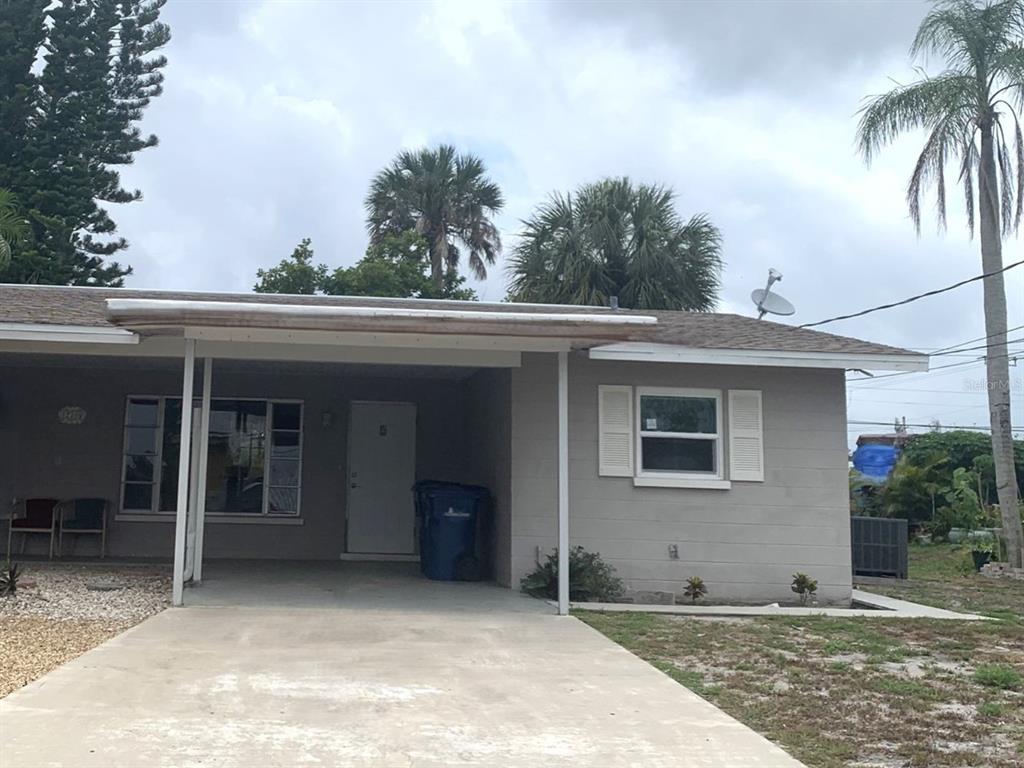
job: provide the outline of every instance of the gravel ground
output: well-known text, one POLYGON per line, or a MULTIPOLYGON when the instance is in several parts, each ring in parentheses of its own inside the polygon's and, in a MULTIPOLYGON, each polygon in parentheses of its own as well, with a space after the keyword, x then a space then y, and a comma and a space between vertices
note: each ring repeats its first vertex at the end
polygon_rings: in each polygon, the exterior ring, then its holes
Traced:
POLYGON ((147 566, 70 565, 47 563, 24 564, 19 590, 14 597, 0 598, 0 698, 167 607, 170 601, 170 571, 166 568, 147 566))

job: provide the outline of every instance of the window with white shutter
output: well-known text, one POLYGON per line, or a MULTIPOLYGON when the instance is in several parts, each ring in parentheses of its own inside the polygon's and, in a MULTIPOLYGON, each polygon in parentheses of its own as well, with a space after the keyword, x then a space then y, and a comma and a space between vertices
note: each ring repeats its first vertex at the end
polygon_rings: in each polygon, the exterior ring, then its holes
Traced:
POLYGON ((633 476, 633 403, 632 388, 627 386, 599 385, 598 389, 599 411, 598 417, 599 439, 599 474, 603 476, 633 476))
POLYGON ((728 390, 728 425, 730 479, 734 481, 764 481, 763 420, 762 393, 758 390, 728 390))

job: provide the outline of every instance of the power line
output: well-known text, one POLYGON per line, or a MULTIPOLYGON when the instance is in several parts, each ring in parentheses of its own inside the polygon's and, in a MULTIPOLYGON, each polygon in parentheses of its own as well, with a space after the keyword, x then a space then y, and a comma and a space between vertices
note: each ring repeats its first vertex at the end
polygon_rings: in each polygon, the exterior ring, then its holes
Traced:
MULTIPOLYGON (((972 350, 989 349, 989 344, 976 346, 959 348, 944 352, 929 353, 929 357, 937 357, 949 355, 954 355, 958 353, 972 351, 972 350)), ((1024 342, 1024 337, 1016 339, 1008 339, 1005 344, 1015 344, 1024 342)))
POLYGON ((949 286, 919 294, 900 301, 874 307, 854 313, 834 317, 812 323, 803 324, 797 327, 804 328, 810 328, 830 323, 862 316, 875 312, 908 304, 918 300, 953 290, 964 285, 1002 273, 1024 264, 1024 259, 989 273, 985 273, 959 282, 949 286))
MULTIPOLYGON (((937 354, 949 350, 955 350, 956 347, 960 347, 966 344, 981 341, 985 341, 1001 334, 995 333, 977 338, 968 340, 945 347, 934 350, 931 354, 937 354)), ((1006 334, 1019 330, 1024 329, 1024 325, 1020 325, 1006 329, 1006 334)))
MULTIPOLYGON (((940 423, 937 425, 942 429, 960 429, 971 430, 990 431, 990 427, 982 427, 970 425, 949 425, 940 423)), ((847 420, 848 425, 873 426, 893 426, 893 422, 881 422, 854 420, 847 420)), ((900 426, 932 429, 937 426, 934 424, 914 424, 910 423, 904 424, 901 421, 900 426)))
POLYGON ((1007 357, 1014 359, 1019 356, 1024 355, 1023 351, 1014 351, 1003 355, 981 356, 974 360, 948 364, 931 368, 927 371, 903 371, 895 373, 885 374, 860 379, 848 380, 849 384, 864 382, 874 381, 893 377, 911 375, 927 375, 939 370, 950 368, 976 365, 985 363, 988 358, 995 359, 999 359, 1007 357))

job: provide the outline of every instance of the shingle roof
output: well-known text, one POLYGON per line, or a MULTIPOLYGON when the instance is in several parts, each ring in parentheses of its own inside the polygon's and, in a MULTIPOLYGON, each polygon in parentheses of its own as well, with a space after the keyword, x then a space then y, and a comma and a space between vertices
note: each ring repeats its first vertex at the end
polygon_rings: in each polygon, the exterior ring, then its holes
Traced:
POLYGON ((659 320, 656 325, 638 327, 630 333, 630 340, 680 345, 694 348, 878 355, 918 355, 908 350, 733 314, 657 311, 612 310, 608 308, 500 303, 481 303, 354 297, 214 293, 79 287, 0 285, 0 323, 70 325, 88 327, 115 327, 107 315, 106 298, 182 300, 266 304, 378 307, 382 308, 469 309, 498 313, 511 312, 654 315, 659 320))

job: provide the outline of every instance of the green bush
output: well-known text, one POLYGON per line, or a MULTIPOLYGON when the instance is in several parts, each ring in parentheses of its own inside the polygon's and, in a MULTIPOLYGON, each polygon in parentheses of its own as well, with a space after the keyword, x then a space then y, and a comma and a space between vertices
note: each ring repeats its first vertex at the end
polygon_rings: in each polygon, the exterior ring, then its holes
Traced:
POLYGON ((818 586, 817 580, 813 579, 805 573, 799 572, 793 575, 793 580, 791 586, 791 590, 798 595, 801 606, 806 605, 809 598, 815 594, 818 586))
MULTIPOLYGON (((569 554, 569 598, 575 602, 611 602, 620 598, 624 591, 623 581, 616 576, 614 567, 604 562, 598 553, 590 553, 580 546, 572 547, 569 554)), ((550 599, 558 599, 558 552, 556 548, 542 563, 538 563, 535 569, 521 580, 521 590, 532 596, 550 599)))

